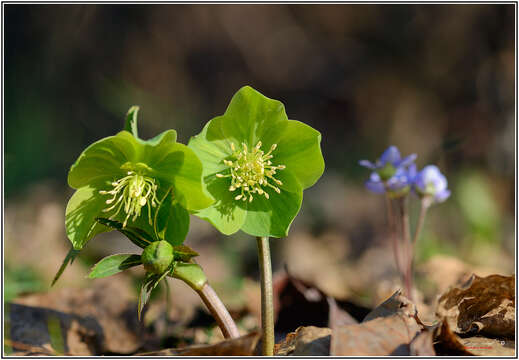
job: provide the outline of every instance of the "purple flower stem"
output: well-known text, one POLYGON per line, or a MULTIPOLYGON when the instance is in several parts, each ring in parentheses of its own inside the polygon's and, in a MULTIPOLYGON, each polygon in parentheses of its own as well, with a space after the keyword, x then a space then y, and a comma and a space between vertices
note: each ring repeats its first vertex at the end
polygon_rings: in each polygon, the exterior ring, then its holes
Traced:
POLYGON ((407 298, 408 297, 412 302, 413 298, 412 292, 413 288, 413 282, 412 273, 410 269, 410 265, 413 257, 411 244, 409 223, 409 215, 407 203, 407 198, 401 198, 399 202, 400 202, 400 213, 401 227, 403 240, 403 244, 405 256, 404 255, 405 260, 406 268, 404 272, 404 284, 407 298))
POLYGON ((403 274, 400 258, 400 252, 399 243, 398 239, 396 235, 395 222, 392 206, 392 202, 389 196, 386 196, 385 199, 388 221, 388 225, 390 233, 391 240, 395 263, 397 270, 400 274, 403 274))
MULTIPOLYGON (((431 203, 430 199, 426 197, 422 197, 421 204, 420 212, 412 242, 410 246, 411 248, 411 254, 414 255, 415 250, 417 242, 423 228, 427 211, 431 203)), ((413 272, 414 262, 414 256, 411 256, 409 260, 408 267, 408 271, 412 277, 413 272)))

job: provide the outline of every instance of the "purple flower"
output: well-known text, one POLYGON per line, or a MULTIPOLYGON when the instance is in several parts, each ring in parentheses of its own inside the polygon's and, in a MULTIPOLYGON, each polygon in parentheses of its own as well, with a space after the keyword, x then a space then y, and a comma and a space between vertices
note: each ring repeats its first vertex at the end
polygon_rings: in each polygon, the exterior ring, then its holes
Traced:
POLYGON ((409 176, 408 170, 401 167, 396 169, 394 175, 384 182, 381 178, 379 174, 375 171, 371 173, 369 180, 365 184, 366 188, 372 192, 379 194, 384 193, 387 191, 390 196, 395 197, 399 197, 407 194, 412 184, 412 180, 409 176))
POLYGON ((415 190, 419 195, 423 197, 427 196, 432 198, 434 202, 439 203, 445 201, 450 196, 451 192, 447 188, 447 179, 440 171, 436 165, 429 165, 415 175, 413 183, 415 190))
POLYGON ((393 177, 396 173, 399 168, 404 168, 412 164, 412 162, 416 159, 417 155, 416 154, 412 154, 404 158, 401 158, 401 154, 396 146, 389 146, 383 153, 379 159, 377 159, 375 163, 373 163, 367 160, 362 160, 358 162, 362 166, 375 171, 380 176, 382 180, 386 181, 393 177))

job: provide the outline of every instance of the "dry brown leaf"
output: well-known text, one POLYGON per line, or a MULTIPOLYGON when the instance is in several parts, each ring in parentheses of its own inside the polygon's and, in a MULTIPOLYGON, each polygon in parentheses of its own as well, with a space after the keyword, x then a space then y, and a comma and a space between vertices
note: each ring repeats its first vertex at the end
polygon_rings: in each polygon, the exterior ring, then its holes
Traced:
POLYGON ((404 314, 409 315, 414 317, 416 314, 416 308, 414 304, 408 299, 402 295, 401 290, 397 290, 393 295, 366 315, 366 316, 363 320, 363 322, 369 321, 379 317, 386 317, 391 316, 397 314, 404 314))
POLYGON ((257 333, 251 333, 246 335, 245 335, 238 338, 226 340, 216 344, 210 345, 199 345, 182 348, 166 349, 158 351, 136 354, 136 356, 251 356, 255 355, 254 351, 261 336, 257 333))
POLYGON ((508 339, 501 339, 489 338, 481 336, 477 336, 464 338, 458 336, 452 332, 446 319, 443 319, 441 325, 436 329, 435 346, 439 355, 445 355, 464 356, 468 355, 489 356, 515 356, 515 341, 508 339))
POLYGON ((492 275, 485 277, 474 275, 460 288, 452 288, 440 297, 436 314, 441 318, 446 318, 450 328, 455 332, 461 334, 480 334, 501 337, 513 337, 515 333, 515 276, 492 275))
POLYGON ((85 289, 63 289, 44 294, 34 294, 15 299, 10 306, 10 332, 11 340, 20 343, 37 346, 44 346, 50 343, 50 337, 48 327, 49 319, 58 319, 61 326, 65 352, 71 355, 83 356, 88 355, 97 355, 109 352, 124 354, 130 354, 136 351, 143 343, 143 329, 137 318, 135 298, 132 293, 131 284, 126 278, 117 275, 108 279, 99 279, 93 282, 91 288, 85 289))
POLYGON ((297 328, 295 332, 289 333, 286 338, 282 343, 276 344, 275 349, 275 355, 280 356, 330 356, 330 339, 332 330, 328 328, 322 328, 311 326, 297 328))
POLYGON ((410 344, 410 356, 436 356, 433 345, 433 331, 424 330, 415 337, 410 344))
POLYGON ((445 355, 462 356, 473 355, 461 342, 459 337, 452 332, 446 319, 443 319, 440 326, 435 331, 436 335, 435 337, 436 347, 438 355, 445 355))
POLYGON ((421 328, 416 320, 416 307, 398 291, 382 304, 366 316, 365 321, 360 324, 343 326, 337 328, 333 330, 331 342, 331 356, 376 356, 399 355, 410 355, 410 349, 409 344, 420 332, 421 328))
POLYGON ((503 340, 483 337, 481 336, 475 336, 477 337, 461 338, 459 339, 467 351, 475 355, 482 356, 515 356, 515 340, 503 340))
POLYGON ((335 299, 331 297, 326 297, 329 305, 329 313, 328 326, 333 329, 334 328, 345 325, 356 324, 359 322, 353 318, 350 314, 339 307, 335 299))

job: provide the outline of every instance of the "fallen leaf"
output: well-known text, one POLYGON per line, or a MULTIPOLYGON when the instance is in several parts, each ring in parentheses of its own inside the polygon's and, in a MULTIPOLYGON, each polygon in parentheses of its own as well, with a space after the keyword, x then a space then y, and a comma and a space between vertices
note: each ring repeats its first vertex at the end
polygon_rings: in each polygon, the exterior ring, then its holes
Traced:
POLYGON ((489 338, 481 336, 467 337, 465 338, 458 336, 450 329, 449 323, 445 317, 435 331, 435 348, 438 355, 463 356, 471 355, 486 356, 515 356, 515 341, 508 339, 501 339, 489 338))
POLYGON ((459 337, 452 332, 446 319, 443 319, 441 323, 435 331, 435 348, 438 355, 443 355, 462 356, 473 355, 461 342, 459 337))
POLYGON ((329 296, 313 285, 293 277, 285 270, 284 274, 276 274, 274 284, 274 300, 277 317, 275 327, 277 339, 286 337, 286 335, 301 326, 313 326, 323 328, 327 327, 331 328, 342 325, 356 323, 357 319, 344 309, 351 310, 361 318, 370 310, 344 300, 337 300, 329 296))
POLYGON ((474 275, 463 286, 450 289, 440 297, 436 313, 439 318, 446 318, 450 328, 458 334, 479 334, 500 337, 513 337, 515 333, 515 276, 492 275, 485 277, 474 275))
POLYGON ((421 328, 416 319, 416 307, 398 291, 396 293, 366 316, 365 320, 360 324, 342 326, 333 330, 331 341, 331 356, 378 356, 399 355, 404 356, 410 354, 410 342, 420 333, 421 328))
POLYGON ((477 337, 460 338, 460 342, 462 343, 466 350, 475 355, 480 356, 515 356, 515 341, 506 339, 502 340, 498 339, 482 337, 483 336, 475 336, 477 337))
POLYGON ((142 324, 138 322, 136 305, 130 281, 121 274, 107 279, 99 279, 92 282, 92 287, 85 289, 66 288, 43 294, 33 294, 15 299, 10 306, 10 335, 12 341, 29 345, 42 346, 50 343, 51 335, 48 328, 49 320, 55 319, 59 322, 63 339, 64 351, 70 355, 97 355, 107 353, 132 354, 143 344, 143 329, 142 324))
POLYGON ((253 356, 257 344, 260 338, 259 333, 252 333, 245 335, 238 338, 225 340, 216 344, 210 345, 199 345, 182 348, 165 349, 158 351, 136 354, 136 356, 253 356))
POLYGON ((322 328, 311 326, 306 327, 300 327, 294 332, 289 333, 284 341, 280 344, 276 344, 274 352, 277 356, 330 356, 330 339, 332 330, 328 328, 322 328))
POLYGON ((410 356, 437 356, 434 350, 433 341, 433 332, 431 331, 425 330, 420 333, 411 341, 410 346, 410 356))
POLYGON ((401 290, 397 290, 393 295, 366 315, 366 316, 363 320, 363 322, 369 321, 381 317, 387 317, 392 316, 396 314, 404 314, 409 315, 416 316, 416 308, 414 304, 408 299, 402 295, 401 290))

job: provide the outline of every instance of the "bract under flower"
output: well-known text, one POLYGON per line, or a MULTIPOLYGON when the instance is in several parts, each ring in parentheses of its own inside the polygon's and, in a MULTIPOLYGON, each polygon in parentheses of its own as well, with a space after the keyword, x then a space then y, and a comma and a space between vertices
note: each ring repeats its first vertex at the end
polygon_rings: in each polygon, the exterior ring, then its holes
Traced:
POLYGON ((307 125, 298 121, 288 119, 282 103, 264 96, 250 87, 246 86, 239 90, 232 99, 224 115, 214 118, 208 122, 200 134, 192 138, 188 145, 204 163, 203 181, 208 191, 215 199, 215 203, 208 208, 199 211, 194 214, 210 222, 220 231, 225 234, 231 234, 241 229, 250 235, 279 237, 286 236, 290 225, 300 209, 303 189, 310 187, 317 181, 324 171, 324 162, 320 147, 321 136, 319 132, 307 125))
POLYGON ((68 177, 68 184, 77 190, 69 201, 66 211, 66 226, 67 234, 75 249, 80 249, 95 235, 111 229, 97 222, 96 218, 101 217, 124 222, 124 227, 129 223, 151 233, 159 233, 174 245, 182 243, 187 233, 189 222, 188 210, 197 210, 208 206, 213 202, 203 190, 201 182, 202 164, 193 151, 186 146, 176 142, 176 131, 169 130, 148 141, 141 140, 127 131, 121 131, 116 135, 99 140, 85 149, 71 168, 68 177), (157 217, 161 200, 170 195, 175 199, 167 202, 168 209, 161 210, 161 228, 157 229, 156 222, 151 221, 157 217))

